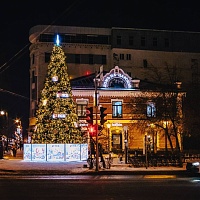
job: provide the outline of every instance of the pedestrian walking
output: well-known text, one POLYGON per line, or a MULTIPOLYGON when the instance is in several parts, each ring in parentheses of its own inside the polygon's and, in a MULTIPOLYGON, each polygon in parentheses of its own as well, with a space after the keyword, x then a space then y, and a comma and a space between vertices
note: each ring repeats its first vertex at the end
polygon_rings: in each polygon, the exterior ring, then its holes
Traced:
POLYGON ((13 157, 16 157, 17 149, 17 145, 14 143, 12 146, 12 151, 13 157))

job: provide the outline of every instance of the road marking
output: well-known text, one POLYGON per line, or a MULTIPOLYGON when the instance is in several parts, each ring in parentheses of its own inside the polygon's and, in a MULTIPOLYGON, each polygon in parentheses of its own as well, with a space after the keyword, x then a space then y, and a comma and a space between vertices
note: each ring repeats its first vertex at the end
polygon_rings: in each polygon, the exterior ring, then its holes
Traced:
POLYGON ((176 178, 176 175, 145 175, 144 178, 155 179, 169 179, 174 178, 172 179, 176 178))

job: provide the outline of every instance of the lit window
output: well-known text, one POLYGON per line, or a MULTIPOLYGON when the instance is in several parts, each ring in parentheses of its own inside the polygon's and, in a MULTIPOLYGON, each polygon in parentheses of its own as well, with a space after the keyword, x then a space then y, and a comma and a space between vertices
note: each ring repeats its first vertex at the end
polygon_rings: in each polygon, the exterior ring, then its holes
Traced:
POLYGON ((86 117, 86 108, 88 104, 88 100, 86 99, 78 99, 76 100, 77 106, 77 113, 78 117, 86 117))
POLYGON ((115 118, 122 118, 122 101, 112 101, 112 117, 115 118))
POLYGON ((155 103, 152 102, 148 102, 147 105, 147 117, 156 117, 156 108, 155 103))

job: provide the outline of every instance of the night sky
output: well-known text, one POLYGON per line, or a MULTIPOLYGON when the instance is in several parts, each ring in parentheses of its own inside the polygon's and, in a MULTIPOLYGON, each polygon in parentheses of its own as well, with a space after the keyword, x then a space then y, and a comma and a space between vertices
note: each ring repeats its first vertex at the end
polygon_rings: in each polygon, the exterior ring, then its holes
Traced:
POLYGON ((58 0, 53 3, 49 1, 26 1, 18 3, 16 0, 1 0, 1 10, 0 14, 1 26, 0 37, 1 35, 0 46, 0 109, 6 109, 12 119, 17 117, 21 118, 24 129, 28 128, 29 108, 29 46, 30 44, 28 39, 30 28, 36 25, 53 25, 76 26, 101 27, 109 28, 114 27, 139 28, 146 29, 174 30, 181 31, 191 31, 200 32, 200 8, 197 4, 198 1, 162 0, 125 0, 121 1, 105 0, 76 0, 60 1, 58 0))

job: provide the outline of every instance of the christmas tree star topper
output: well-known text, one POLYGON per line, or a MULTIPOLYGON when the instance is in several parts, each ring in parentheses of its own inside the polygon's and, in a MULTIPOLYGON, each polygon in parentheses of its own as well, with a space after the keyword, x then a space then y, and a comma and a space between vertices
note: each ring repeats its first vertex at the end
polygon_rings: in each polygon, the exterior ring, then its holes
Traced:
POLYGON ((56 40, 56 45, 59 46, 60 46, 60 44, 59 35, 57 33, 56 40))

